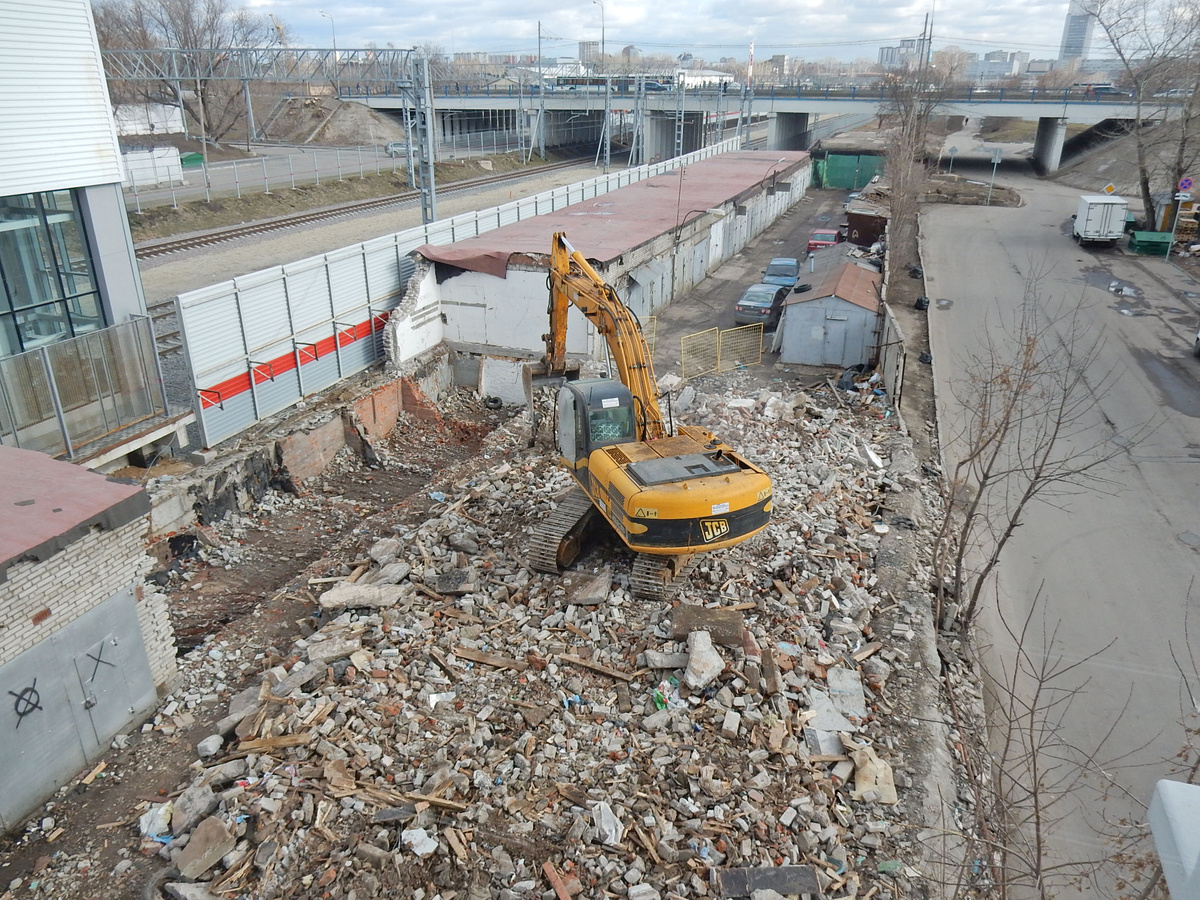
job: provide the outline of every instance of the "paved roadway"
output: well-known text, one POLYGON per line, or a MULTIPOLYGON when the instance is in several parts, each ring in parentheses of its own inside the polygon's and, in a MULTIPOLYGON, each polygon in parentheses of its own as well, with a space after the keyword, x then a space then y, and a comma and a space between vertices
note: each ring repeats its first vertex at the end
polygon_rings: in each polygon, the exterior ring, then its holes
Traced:
MULTIPOLYGON (((1037 614, 1033 650, 1042 648, 1043 625, 1048 632, 1059 622, 1057 651, 1068 661, 1081 660, 1112 642, 1112 646, 1076 672, 1075 684, 1090 679, 1066 714, 1059 733, 1081 751, 1098 746, 1114 728, 1100 755, 1118 789, 1106 805, 1097 795, 1081 794, 1084 809, 1054 831, 1058 851, 1075 858, 1105 853, 1094 832, 1103 814, 1111 821, 1125 814, 1144 822, 1143 804, 1179 746, 1182 684, 1172 652, 1188 667, 1183 631, 1197 565, 1200 538, 1200 362, 1190 355, 1200 311, 1200 286, 1164 260, 1130 257, 1117 250, 1081 250, 1068 231, 1079 191, 1002 169, 998 181, 1020 190, 1025 204, 1018 209, 932 206, 922 212, 922 251, 931 306, 929 316, 943 445, 963 419, 952 393, 964 359, 980 346, 980 336, 996 326, 997 314, 1017 308, 1027 273, 1045 270, 1041 304, 1047 311, 1082 300, 1087 322, 1104 341, 1085 378, 1097 393, 1081 441, 1097 440, 1122 451, 1110 473, 1112 484, 1032 508, 1004 556, 999 576, 1000 605, 1017 618, 1027 612, 1040 589, 1044 607, 1037 614), (1113 280, 1132 287, 1136 295, 1119 297, 1107 290, 1113 280), (1154 430, 1134 446, 1123 442, 1149 423, 1154 430)), ((992 168, 973 145, 958 157, 955 171, 987 180, 992 168)), ((988 666, 1010 666, 1013 649, 998 638, 988 666)), ((1194 621, 1193 653, 1200 654, 1200 621, 1194 621)), ((985 623, 995 636, 999 632, 994 612, 985 623)))

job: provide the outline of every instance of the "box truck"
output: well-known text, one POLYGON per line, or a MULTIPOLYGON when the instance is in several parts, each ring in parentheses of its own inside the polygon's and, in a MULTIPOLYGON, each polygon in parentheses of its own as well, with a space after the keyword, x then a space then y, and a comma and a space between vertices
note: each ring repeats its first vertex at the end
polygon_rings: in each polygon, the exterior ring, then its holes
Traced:
POLYGON ((1124 234, 1128 205, 1126 199, 1112 195, 1082 195, 1079 199, 1078 209, 1073 218, 1072 233, 1078 243, 1103 243, 1113 246, 1124 234))

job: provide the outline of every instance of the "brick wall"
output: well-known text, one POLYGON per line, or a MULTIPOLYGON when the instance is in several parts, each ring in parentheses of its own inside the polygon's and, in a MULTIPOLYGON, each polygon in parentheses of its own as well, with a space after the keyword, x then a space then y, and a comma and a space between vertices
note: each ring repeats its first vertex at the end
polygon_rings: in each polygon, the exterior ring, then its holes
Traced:
MULTIPOLYGON (((0 665, 5 664, 122 590, 141 582, 153 563, 143 548, 148 522, 146 517, 140 517, 113 531, 95 529, 46 560, 15 563, 9 568, 7 580, 0 584, 0 665)), ((155 671, 156 684, 168 680, 174 668, 174 644, 164 605, 139 611, 148 654, 158 667, 155 671)))
POLYGON ((355 400, 352 404, 352 409, 366 430, 368 438, 386 437, 394 428, 399 414, 403 408, 400 386, 397 381, 392 381, 355 400))
POLYGON ((180 675, 177 664, 175 638, 169 615, 168 598, 164 594, 139 587, 137 594, 137 604, 138 620, 156 689, 160 697, 177 687, 180 680, 180 675))

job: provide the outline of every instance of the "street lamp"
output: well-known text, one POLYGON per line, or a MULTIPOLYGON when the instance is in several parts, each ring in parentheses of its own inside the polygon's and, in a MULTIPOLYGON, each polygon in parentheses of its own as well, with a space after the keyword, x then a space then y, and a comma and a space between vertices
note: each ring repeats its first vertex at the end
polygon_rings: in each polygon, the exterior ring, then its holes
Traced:
POLYGON ((331 24, 331 28, 333 47, 333 54, 334 76, 335 89, 340 97, 340 82, 338 68, 338 57, 336 39, 336 30, 333 16, 323 10, 319 10, 319 14, 329 20, 331 24))
POLYGON ((600 7, 601 13, 601 23, 602 29, 600 58, 601 66, 602 68, 605 55, 605 14, 604 3, 600 0, 592 0, 592 2, 600 7))

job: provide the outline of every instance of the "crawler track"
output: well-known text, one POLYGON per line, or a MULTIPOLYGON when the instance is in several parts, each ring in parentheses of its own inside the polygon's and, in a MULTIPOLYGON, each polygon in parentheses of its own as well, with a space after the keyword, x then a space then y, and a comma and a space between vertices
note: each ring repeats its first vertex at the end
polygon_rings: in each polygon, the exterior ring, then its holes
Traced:
POLYGON ((550 515, 537 527, 531 541, 529 563, 535 570, 549 574, 557 574, 570 565, 578 555, 587 530, 597 512, 590 499, 580 488, 574 488, 550 515))

